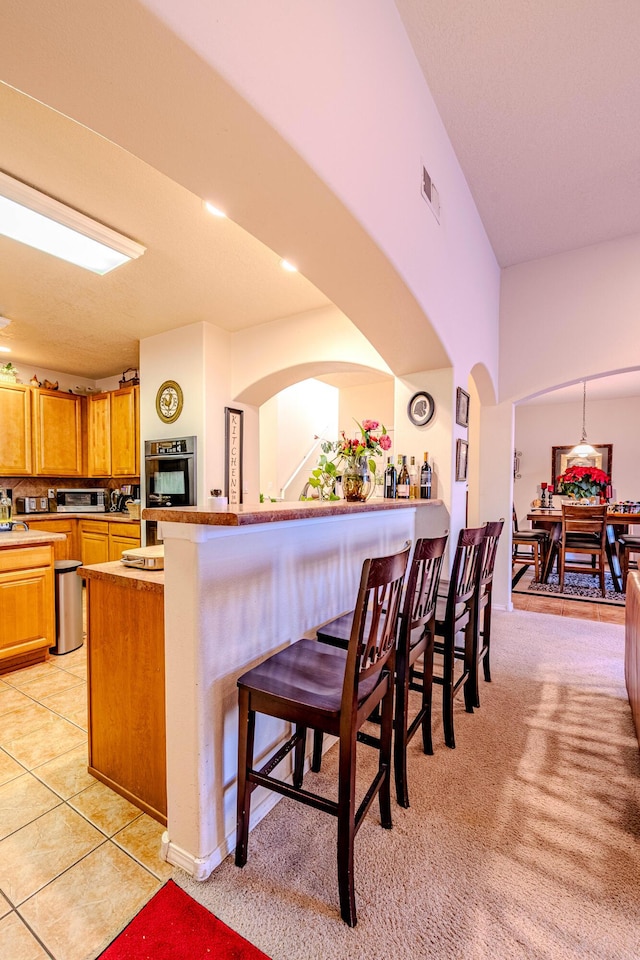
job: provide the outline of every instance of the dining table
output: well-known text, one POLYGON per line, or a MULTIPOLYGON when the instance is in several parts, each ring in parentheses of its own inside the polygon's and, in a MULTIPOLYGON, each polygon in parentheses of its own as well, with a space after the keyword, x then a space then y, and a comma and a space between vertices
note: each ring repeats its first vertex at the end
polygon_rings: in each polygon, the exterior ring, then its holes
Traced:
MULTIPOLYGON (((549 540, 543 561, 542 582, 547 583, 557 557, 562 534, 562 511, 560 507, 544 508, 531 508, 526 517, 534 529, 546 529, 549 533, 549 540)), ((622 577, 618 545, 618 539, 621 534, 628 532, 629 524, 640 524, 640 512, 622 512, 613 508, 606 513, 607 525, 607 531, 606 552, 615 592, 622 593, 622 577)))

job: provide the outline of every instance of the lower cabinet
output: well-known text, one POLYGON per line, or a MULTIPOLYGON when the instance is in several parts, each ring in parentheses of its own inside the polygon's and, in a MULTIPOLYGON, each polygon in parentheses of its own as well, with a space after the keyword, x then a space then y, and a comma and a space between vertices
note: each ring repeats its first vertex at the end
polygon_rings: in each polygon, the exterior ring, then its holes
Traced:
POLYGON ((164 656, 164 588, 161 582, 137 581, 134 574, 129 578, 114 576, 94 578, 89 570, 87 577, 87 618, 89 773, 164 825, 167 820, 165 691, 164 656))
POLYGON ((0 665, 0 674, 44 660, 48 657, 48 648, 55 645, 54 553, 52 544, 25 547, 18 547, 0 550, 0 665))
POLYGON ((66 534, 66 541, 57 541, 53 544, 55 560, 69 560, 80 559, 79 546, 77 542, 77 520, 66 518, 57 518, 35 519, 29 517, 27 521, 30 530, 38 532, 42 531, 66 534))
POLYGON ((109 525, 109 561, 120 560, 123 551, 139 547, 141 542, 139 527, 126 523, 111 522, 109 525))
POLYGON ((81 559, 84 566, 109 562, 109 525, 108 521, 80 520, 80 545, 81 559))

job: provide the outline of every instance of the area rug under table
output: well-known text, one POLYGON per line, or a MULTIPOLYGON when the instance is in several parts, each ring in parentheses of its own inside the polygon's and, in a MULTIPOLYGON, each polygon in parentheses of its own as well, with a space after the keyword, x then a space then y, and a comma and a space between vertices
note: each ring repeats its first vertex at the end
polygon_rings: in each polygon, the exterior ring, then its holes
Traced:
POLYGON ((170 879, 142 909, 122 932, 100 956, 99 960, 270 960, 265 954, 226 925, 174 883, 170 879))
POLYGON ((529 581, 521 580, 513 587, 513 593, 544 595, 544 596, 604 603, 625 606, 625 594, 616 592, 613 585, 613 580, 610 573, 605 573, 605 596, 603 597, 600 589, 599 578, 588 574, 567 572, 565 575, 564 590, 560 590, 558 573, 551 573, 547 583, 538 582, 534 579, 529 581))

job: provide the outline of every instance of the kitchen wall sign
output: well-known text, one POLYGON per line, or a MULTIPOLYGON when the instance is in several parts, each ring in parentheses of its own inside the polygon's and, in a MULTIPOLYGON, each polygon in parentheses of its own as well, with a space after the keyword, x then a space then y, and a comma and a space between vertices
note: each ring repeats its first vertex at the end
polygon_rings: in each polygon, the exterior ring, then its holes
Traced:
POLYGON ((243 421, 244 411, 242 410, 225 407, 225 494, 228 499, 229 507, 242 504, 243 441, 243 421))
POLYGON ((177 382, 170 380, 162 383, 158 390, 156 398, 156 408, 159 418, 166 423, 171 423, 177 420, 182 411, 183 405, 183 393, 181 388, 177 382))

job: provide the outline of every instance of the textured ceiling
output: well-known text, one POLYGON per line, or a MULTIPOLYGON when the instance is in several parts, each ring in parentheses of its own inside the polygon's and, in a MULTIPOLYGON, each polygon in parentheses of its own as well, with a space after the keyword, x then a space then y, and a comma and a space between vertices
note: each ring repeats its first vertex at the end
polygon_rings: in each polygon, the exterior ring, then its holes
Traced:
POLYGON ((202 200, 112 143, 4 84, 0 84, 0 169, 145 245, 146 254, 102 277, 0 236, 0 313, 13 321, 0 335, 1 342, 11 347, 14 365, 37 365, 94 379, 111 376, 138 364, 139 339, 206 319, 230 332, 328 305, 329 300, 302 276, 281 269, 278 255, 230 221, 214 217, 204 210, 202 200))
POLYGON ((505 266, 640 232, 640 2, 634 0, 437 0, 396 0, 396 4, 471 190, 499 263, 505 266))

